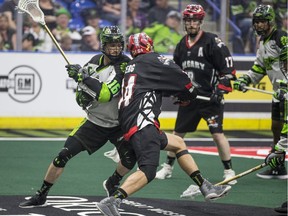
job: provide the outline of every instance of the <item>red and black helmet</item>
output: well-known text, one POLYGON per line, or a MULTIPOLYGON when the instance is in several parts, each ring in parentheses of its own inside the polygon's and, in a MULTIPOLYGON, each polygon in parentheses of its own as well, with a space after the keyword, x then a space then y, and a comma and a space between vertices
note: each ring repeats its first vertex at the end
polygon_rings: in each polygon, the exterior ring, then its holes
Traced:
POLYGON ((191 5, 187 5, 182 14, 183 14, 183 20, 188 19, 192 19, 203 20, 205 16, 205 12, 202 6, 197 4, 189 4, 191 5))
POLYGON ((153 41, 146 33, 142 32, 143 33, 138 33, 130 36, 128 40, 128 43, 127 48, 130 53, 132 57, 134 57, 140 54, 142 54, 149 53, 153 51, 153 41))

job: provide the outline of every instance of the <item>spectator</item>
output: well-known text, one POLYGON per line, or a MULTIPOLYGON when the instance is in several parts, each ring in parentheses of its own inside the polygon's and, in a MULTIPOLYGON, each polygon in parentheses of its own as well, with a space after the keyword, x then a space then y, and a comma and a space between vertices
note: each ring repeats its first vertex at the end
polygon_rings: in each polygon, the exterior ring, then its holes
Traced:
POLYGON ((150 26, 153 22, 156 22, 164 24, 165 23, 167 14, 171 11, 176 9, 168 4, 168 0, 156 0, 156 5, 149 10, 148 15, 148 21, 150 26))
POLYGON ((10 27, 14 29, 16 29, 16 18, 17 14, 15 8, 17 5, 18 1, 16 0, 5 0, 0 7, 0 13, 5 13, 8 18, 8 22, 10 27))
POLYGON ((96 34, 96 33, 95 29, 91 26, 87 26, 83 28, 82 33, 82 39, 80 49, 81 51, 94 52, 99 52, 100 50, 100 42, 96 34))
POLYGON ((134 24, 135 27, 140 29, 141 30, 145 28, 148 24, 147 16, 144 12, 140 10, 140 6, 141 0, 128 0, 127 3, 127 13, 132 17, 134 24))
POLYGON ((73 47, 73 42, 71 38, 68 34, 64 35, 63 35, 62 39, 61 37, 60 45, 63 51, 77 51, 79 50, 75 47, 73 47))
POLYGON ((4 45, 4 41, 2 36, 1 35, 0 33, 0 51, 6 51, 4 45))
POLYGON ((245 47, 246 45, 246 51, 250 53, 249 47, 252 46, 254 45, 252 44, 248 47, 248 43, 250 43, 252 38, 250 38, 247 36, 254 37, 254 35, 249 34, 249 30, 251 34, 252 18, 252 14, 257 5, 257 1, 243 0, 233 0, 235 1, 231 1, 231 12, 234 20, 236 24, 241 31, 241 35, 234 35, 232 41, 233 39, 233 52, 236 53, 244 54, 245 52, 244 46, 245 47))
POLYGON ((276 17, 275 18, 276 24, 278 29, 282 29, 283 25, 283 19, 285 19, 285 15, 287 12, 287 0, 275 0, 269 5, 273 4, 273 9, 274 7, 276 17))
POLYGON ((38 41, 35 36, 31 33, 27 33, 26 35, 25 33, 22 39, 22 50, 25 51, 30 51, 32 52, 37 51, 37 43, 38 41))
POLYGON ((39 6, 41 10, 42 10, 45 16, 45 20, 47 27, 51 30, 55 29, 57 25, 56 20, 56 14, 55 16, 56 11, 61 7, 53 2, 55 1, 49 0, 39 0, 39 6))
POLYGON ((0 12, 0 34, 3 39, 4 43, 3 49, 6 50, 16 50, 16 30, 10 27, 9 24, 9 19, 7 15, 3 13, 1 14, 0 12))
POLYGON ((145 28, 143 31, 147 34, 153 39, 155 48, 154 49, 155 52, 164 53, 173 53, 176 46, 180 40, 181 40, 182 36, 179 29, 181 21, 181 14, 177 11, 170 11, 167 16, 165 23, 166 24, 153 23, 152 26, 145 28))
POLYGON ((109 21, 114 25, 118 25, 118 23, 121 18, 121 1, 119 0, 105 0, 103 3, 102 9, 103 13, 101 16, 101 18, 109 21))
POLYGON ((126 19, 126 29, 125 36, 126 34, 126 39, 128 39, 130 35, 138 33, 140 33, 140 28, 136 27, 133 20, 132 16, 129 14, 127 14, 126 19))
POLYGON ((99 21, 100 23, 100 15, 98 11, 92 8, 90 8, 88 9, 83 11, 83 17, 85 21, 86 26, 92 26, 96 31, 98 37, 99 37, 101 29, 100 28, 99 21))
POLYGON ((74 46, 80 43, 81 39, 81 35, 77 31, 73 31, 69 28, 68 24, 71 17, 70 13, 64 8, 60 8, 57 12, 56 10, 56 20, 57 26, 52 32, 55 36, 55 38, 59 41, 61 41, 62 36, 66 35, 67 34, 72 38, 74 46))
POLYGON ((48 34, 42 27, 40 24, 34 21, 33 20, 30 16, 27 16, 27 21, 23 24, 26 25, 26 30, 24 27, 24 33, 31 33, 37 37, 38 41, 37 50, 41 52, 51 52, 53 49, 53 42, 51 38, 48 34))

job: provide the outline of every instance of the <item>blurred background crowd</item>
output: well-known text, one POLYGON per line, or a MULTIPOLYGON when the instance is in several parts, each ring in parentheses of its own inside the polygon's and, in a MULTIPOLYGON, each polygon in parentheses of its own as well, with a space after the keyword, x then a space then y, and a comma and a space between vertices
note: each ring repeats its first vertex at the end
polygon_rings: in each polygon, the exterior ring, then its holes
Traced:
MULTIPOLYGON (((64 51, 83 52, 89 52, 100 51, 99 33, 104 26, 121 25, 121 12, 123 8, 121 4, 121 0, 39 0, 39 5, 45 16, 45 20, 46 24, 57 40, 64 51)), ((125 27, 125 36, 143 31, 153 38, 156 52, 167 54, 172 54, 176 45, 184 35, 181 15, 181 11, 185 8, 187 4, 196 3, 201 4, 204 8, 206 12, 206 16, 204 20, 203 28, 215 33, 219 35, 221 8, 221 0, 184 1, 180 0, 127 0, 125 27)), ((0 51, 9 51, 51 52, 56 51, 56 47, 44 28, 40 24, 33 21, 29 15, 22 14, 22 20, 16 17, 20 15, 15 8, 18 4, 18 0, 0 0, 0 51), (19 44, 19 36, 16 34, 21 35, 21 44, 19 44), (21 26, 18 22, 22 21, 21 26)), ((274 7, 276 14, 276 18, 277 28, 283 29, 287 32, 288 23, 287 0, 227 0, 227 7, 226 11, 228 44, 227 44, 233 54, 255 54, 257 39, 252 27, 252 13, 258 4, 269 4, 274 7)))

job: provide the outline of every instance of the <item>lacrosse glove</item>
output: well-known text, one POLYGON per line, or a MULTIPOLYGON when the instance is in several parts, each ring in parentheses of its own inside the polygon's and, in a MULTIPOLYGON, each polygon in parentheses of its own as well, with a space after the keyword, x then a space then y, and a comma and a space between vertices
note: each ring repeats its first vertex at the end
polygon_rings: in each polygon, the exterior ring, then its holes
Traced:
POLYGON ((212 94, 210 97, 210 102, 213 103, 217 104, 221 104, 223 100, 223 95, 222 91, 217 88, 212 94))
POLYGON ((85 78, 89 77, 88 71, 80 66, 79 64, 70 64, 65 66, 68 73, 68 76, 73 79, 78 83, 78 82, 82 82, 85 78))
POLYGON ((93 99, 93 97, 88 94, 81 89, 79 88, 77 88, 76 91, 76 101, 78 105, 84 109, 85 109, 92 103, 93 99))
POLYGON ((273 170, 274 169, 281 165, 284 165, 285 157, 285 151, 277 151, 269 153, 265 159, 265 164, 270 166, 273 170))
POLYGON ((248 75, 244 75, 240 77, 236 80, 235 81, 233 85, 236 90, 244 92, 244 93, 247 92, 247 89, 245 89, 245 86, 247 86, 251 83, 251 79, 248 75))
POLYGON ((281 101, 283 101, 287 96, 288 92, 287 88, 282 88, 278 89, 275 93, 274 91, 273 97, 278 100, 281 101))

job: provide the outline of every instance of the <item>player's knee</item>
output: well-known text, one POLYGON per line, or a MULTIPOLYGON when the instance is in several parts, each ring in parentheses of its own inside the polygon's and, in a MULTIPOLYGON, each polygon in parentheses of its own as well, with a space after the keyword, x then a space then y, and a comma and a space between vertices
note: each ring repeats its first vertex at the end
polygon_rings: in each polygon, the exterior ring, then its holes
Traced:
POLYGON ((147 165, 145 165, 138 168, 145 174, 145 175, 148 181, 148 183, 152 181, 155 177, 156 176, 157 166, 147 165))
POLYGON ((135 165, 137 161, 135 156, 133 155, 125 155, 121 157, 120 155, 122 165, 126 168, 130 170, 133 169, 133 168, 135 165))
POLYGON ((181 151, 177 153, 176 152, 176 157, 177 159, 184 155, 189 154, 188 150, 186 149, 181 151))
POLYGON ((62 168, 65 167, 66 163, 72 158, 72 155, 67 148, 63 148, 56 158, 53 161, 53 165, 56 167, 62 168))

